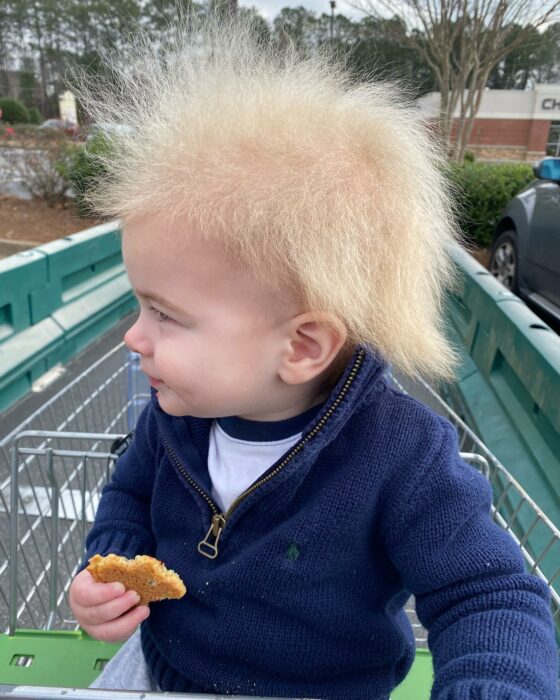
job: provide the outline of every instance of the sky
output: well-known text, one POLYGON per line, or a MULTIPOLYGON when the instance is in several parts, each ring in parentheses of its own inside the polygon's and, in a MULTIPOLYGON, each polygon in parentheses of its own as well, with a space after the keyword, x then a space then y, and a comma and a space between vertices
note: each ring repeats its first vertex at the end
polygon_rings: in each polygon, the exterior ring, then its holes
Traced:
MULTIPOLYGON (((302 6, 318 15, 323 13, 330 14, 331 10, 329 0, 303 0, 298 2, 297 0, 239 0, 240 6, 255 7, 264 18, 271 21, 279 12, 284 7, 295 7, 302 6)), ((343 14, 352 19, 359 19, 364 15, 348 5, 342 0, 336 0, 335 14, 339 13, 343 14)))

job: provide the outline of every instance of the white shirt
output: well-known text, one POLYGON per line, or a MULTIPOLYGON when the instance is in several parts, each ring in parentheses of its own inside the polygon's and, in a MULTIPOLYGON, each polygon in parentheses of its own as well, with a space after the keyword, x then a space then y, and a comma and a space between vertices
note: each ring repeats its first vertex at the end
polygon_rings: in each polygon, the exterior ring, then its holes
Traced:
POLYGON ((323 406, 317 405, 299 415, 279 421, 256 421, 233 417, 218 418, 213 422, 210 432, 208 468, 212 484, 212 497, 225 513, 238 496, 245 491, 287 452, 302 437, 303 431, 309 427, 323 406))
POLYGON ((245 440, 228 435, 217 421, 213 422, 210 433, 208 461, 208 468, 212 484, 212 497, 224 512, 228 510, 234 500, 252 484, 301 438, 301 432, 280 440, 270 441, 253 441, 245 440))

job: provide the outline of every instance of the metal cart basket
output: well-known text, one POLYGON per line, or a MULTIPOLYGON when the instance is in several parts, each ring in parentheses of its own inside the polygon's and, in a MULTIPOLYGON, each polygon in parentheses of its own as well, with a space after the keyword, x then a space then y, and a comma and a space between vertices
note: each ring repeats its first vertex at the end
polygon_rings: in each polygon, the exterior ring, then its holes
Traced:
MULTIPOLYGON (((120 645, 95 641, 79 630, 68 604, 68 589, 84 553, 84 539, 93 519, 103 485, 108 481, 123 436, 133 428, 139 413, 149 397, 149 386, 139 370, 138 359, 121 344, 105 355, 26 420, 0 443, 0 622, 5 633, 0 635, 0 697, 52 698, 64 696, 84 700, 102 697, 139 697, 139 693, 67 689, 87 688, 120 645)), ((492 483, 495 500, 493 516, 500 525, 510 532, 521 548, 529 570, 541 577, 550 587, 556 624, 560 623, 560 532, 497 459, 429 386, 419 381, 406 384, 406 390, 424 400, 454 423, 460 437, 460 449, 464 459, 480 469, 492 483)), ((395 700, 428 698, 431 681, 431 660, 426 648, 426 633, 415 618, 412 600, 409 613, 416 633, 418 653, 413 669, 403 684, 391 696, 395 700)), ((392 377, 395 384, 405 390, 397 378, 392 377)))

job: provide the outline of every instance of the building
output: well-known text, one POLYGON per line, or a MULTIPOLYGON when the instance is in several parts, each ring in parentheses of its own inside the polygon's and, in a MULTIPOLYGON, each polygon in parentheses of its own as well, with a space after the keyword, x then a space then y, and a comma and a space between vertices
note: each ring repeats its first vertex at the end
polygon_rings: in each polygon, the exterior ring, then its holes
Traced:
POLYGON ((78 124, 76 99, 74 95, 71 91, 67 90, 65 92, 58 96, 59 104, 59 110, 60 118, 72 124, 78 124))
MULTIPOLYGON (((483 96, 478 114, 475 120, 468 147, 479 160, 506 160, 529 161, 537 160, 547 155, 560 155, 560 85, 548 85, 538 85, 532 90, 486 90, 483 96)), ((426 116, 435 116, 441 99, 439 93, 429 93, 418 100, 418 105, 426 116)))

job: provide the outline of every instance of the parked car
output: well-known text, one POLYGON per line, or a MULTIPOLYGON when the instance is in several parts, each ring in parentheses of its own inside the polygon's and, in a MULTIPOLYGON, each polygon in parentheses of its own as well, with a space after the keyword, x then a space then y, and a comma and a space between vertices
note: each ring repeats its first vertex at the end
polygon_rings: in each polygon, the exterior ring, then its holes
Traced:
POLYGON ((90 124, 87 130, 87 136, 86 141, 89 141, 99 135, 105 135, 109 136, 130 133, 131 129, 128 125, 116 123, 100 122, 90 124))
POLYGON ((537 179, 518 194, 508 203, 495 230, 489 265, 490 272, 510 290, 560 320, 560 158, 548 157, 535 164, 533 169, 537 179))
POLYGON ((37 128, 42 129, 54 129, 62 131, 69 136, 74 137, 78 136, 79 130, 79 126, 76 124, 68 120, 56 119, 47 119, 37 128))

